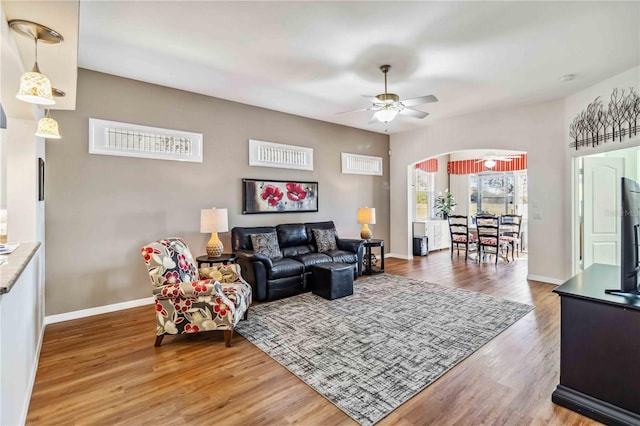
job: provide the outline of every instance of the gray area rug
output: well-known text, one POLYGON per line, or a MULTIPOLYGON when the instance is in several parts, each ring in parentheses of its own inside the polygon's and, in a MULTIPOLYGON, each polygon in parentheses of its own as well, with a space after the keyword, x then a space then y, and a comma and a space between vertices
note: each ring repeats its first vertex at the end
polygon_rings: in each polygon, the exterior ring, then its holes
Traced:
POLYGON ((371 425, 380 420, 530 311, 532 306, 500 299, 478 293, 441 286, 390 274, 383 274, 355 281, 354 295, 330 301, 309 293, 251 307, 248 320, 238 323, 237 331, 362 425, 371 425))

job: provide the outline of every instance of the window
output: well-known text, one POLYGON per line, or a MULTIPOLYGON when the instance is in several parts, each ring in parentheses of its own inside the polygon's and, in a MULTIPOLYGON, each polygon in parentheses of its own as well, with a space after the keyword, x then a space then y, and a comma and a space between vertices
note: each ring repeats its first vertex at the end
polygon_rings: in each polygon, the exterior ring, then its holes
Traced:
POLYGON ((421 169, 417 168, 415 170, 415 180, 414 184, 415 192, 415 220, 424 220, 428 219, 433 215, 431 209, 434 204, 434 172, 427 172, 421 169))
POLYGON ((494 172, 474 174, 469 176, 470 193, 469 214, 474 215, 481 213, 498 215, 511 213, 520 214, 526 217, 527 211, 527 175, 525 170, 520 172, 494 172))

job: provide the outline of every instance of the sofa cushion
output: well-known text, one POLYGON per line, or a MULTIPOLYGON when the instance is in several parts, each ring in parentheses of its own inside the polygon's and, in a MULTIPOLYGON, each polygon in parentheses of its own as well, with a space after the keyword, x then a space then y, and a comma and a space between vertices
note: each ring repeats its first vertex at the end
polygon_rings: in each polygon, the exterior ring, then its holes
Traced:
POLYGON ((283 257, 296 257, 296 256, 312 252, 315 252, 313 246, 307 245, 297 245, 299 246, 285 247, 281 248, 281 250, 283 257))
POLYGON ((335 229, 312 229, 316 243, 318 252, 326 252, 330 250, 337 250, 336 238, 336 234, 335 229))
MULTIPOLYGON (((334 225, 333 221, 326 221, 324 222, 315 222, 305 223, 304 226, 306 227, 308 239, 308 244, 315 245, 315 238, 313 234, 313 229, 335 229, 335 225, 334 225)), ((336 236, 337 238, 337 231, 336 236)))
POLYGON ((302 275, 304 271, 304 266, 302 263, 290 258, 279 258, 281 259, 274 260, 272 268, 268 272, 270 279, 284 278, 298 275, 302 275))
POLYGON ((312 252, 314 253, 310 253, 299 255, 294 257, 294 259, 302 263, 305 267, 305 271, 309 271, 311 266, 323 263, 327 263, 332 261, 331 257, 323 253, 318 253, 312 252))
POLYGON ((217 266, 200 268, 199 271, 200 279, 210 279, 214 281, 218 281, 222 283, 230 283, 238 281, 238 275, 236 265, 223 265, 221 266, 217 266))
POLYGON ((253 234, 252 233, 251 238, 252 244, 255 252, 261 253, 270 258, 273 259, 281 258, 282 256, 278 242, 277 236, 275 232, 271 233, 253 234))
POLYGON ((270 233, 276 231, 275 227, 271 226, 264 227, 236 227, 232 228, 231 235, 232 251, 235 252, 239 250, 253 250, 251 238, 251 234, 270 233))
POLYGON ((348 263, 353 264, 357 263, 357 253, 341 250, 332 250, 325 253, 327 255, 331 257, 333 262, 342 263, 348 263))
POLYGON ((308 240, 307 231, 304 224, 299 223, 297 224, 285 224, 277 225, 276 228, 279 244, 281 248, 302 245, 308 244, 308 240))

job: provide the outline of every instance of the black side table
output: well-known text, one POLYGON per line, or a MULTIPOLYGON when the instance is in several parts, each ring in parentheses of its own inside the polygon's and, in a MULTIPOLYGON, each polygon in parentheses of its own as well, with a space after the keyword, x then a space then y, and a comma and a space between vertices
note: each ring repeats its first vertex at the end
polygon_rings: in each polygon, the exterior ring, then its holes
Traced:
POLYGON ((376 274, 384 272, 384 240, 379 240, 371 239, 365 241, 365 259, 363 259, 365 264, 365 269, 363 274, 368 275, 376 274), (372 255, 371 250, 372 247, 380 247, 380 268, 374 268, 372 264, 371 259, 372 255))
POLYGON ((224 253, 218 257, 210 257, 206 255, 200 256, 195 259, 199 268, 204 264, 211 266, 215 263, 221 263, 225 265, 229 263, 235 263, 237 256, 231 253, 224 253))

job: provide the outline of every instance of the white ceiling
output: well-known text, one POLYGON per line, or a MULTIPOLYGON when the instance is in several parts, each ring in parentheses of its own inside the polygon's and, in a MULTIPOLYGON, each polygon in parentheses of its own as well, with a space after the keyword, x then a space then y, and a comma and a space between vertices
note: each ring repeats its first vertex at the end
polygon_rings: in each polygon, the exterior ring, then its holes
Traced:
MULTIPOLYGON (((446 117, 498 107, 507 107, 561 98, 640 64, 640 2, 601 1, 513 2, 416 2, 338 1, 280 2, 80 1, 78 66, 85 68, 367 130, 392 133, 416 128, 446 117), (369 124, 371 112, 335 113, 368 107, 368 102, 360 96, 383 93, 383 77, 378 66, 390 63, 389 91, 400 95, 401 100, 434 93, 440 102, 416 107, 432 114, 423 120, 403 116, 386 125, 382 123, 369 124), (561 83, 559 76, 575 73, 575 80, 561 83)), ((44 72, 50 64, 41 63, 44 72)))

